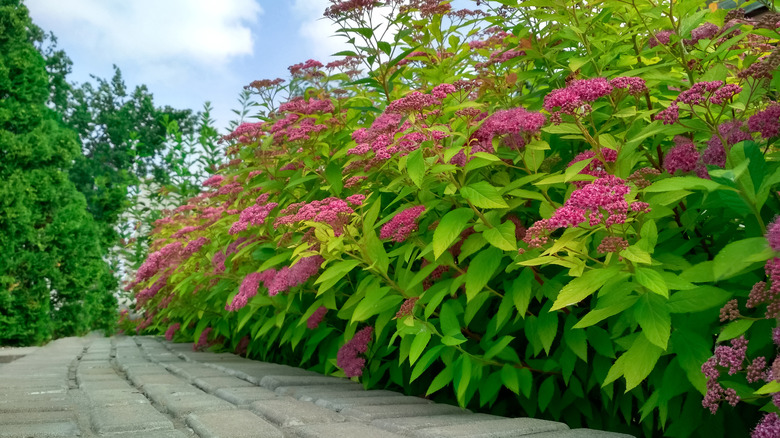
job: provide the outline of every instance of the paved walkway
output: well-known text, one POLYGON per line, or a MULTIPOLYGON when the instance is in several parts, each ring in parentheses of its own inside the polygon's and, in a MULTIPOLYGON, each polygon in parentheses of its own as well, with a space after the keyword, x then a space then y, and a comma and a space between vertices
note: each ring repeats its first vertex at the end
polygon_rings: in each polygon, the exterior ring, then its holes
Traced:
POLYGON ((513 419, 469 412, 456 407, 384 390, 365 390, 357 383, 292 367, 249 360, 234 355, 193 352, 190 344, 173 344, 150 337, 91 338, 62 338, 44 347, 25 351, 27 355, 0 366, 0 437, 141 437, 145 438, 222 437, 328 438, 443 437, 495 438, 514 437, 545 438, 626 438, 626 435, 584 429, 570 430, 563 423, 525 418, 513 419))

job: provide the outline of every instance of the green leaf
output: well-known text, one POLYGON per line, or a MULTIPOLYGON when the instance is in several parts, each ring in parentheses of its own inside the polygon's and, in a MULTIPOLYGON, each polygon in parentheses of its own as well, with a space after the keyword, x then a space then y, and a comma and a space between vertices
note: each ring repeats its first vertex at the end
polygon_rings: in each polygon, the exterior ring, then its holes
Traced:
POLYGON ((421 149, 417 149, 409 154, 407 157, 406 166, 408 175, 414 184, 419 188, 421 188, 425 172, 425 164, 421 149))
POLYGON ((452 381, 452 369, 448 366, 441 371, 432 382, 427 391, 425 395, 429 395, 441 389, 452 381))
POLYGON ((459 375, 455 383, 456 389, 456 395, 458 402, 461 407, 465 407, 467 401, 465 399, 466 392, 471 381, 472 365, 469 355, 461 355, 461 363, 459 369, 459 375))
POLYGON ((520 388, 517 370, 509 364, 505 364, 501 370, 501 378, 503 385, 516 394, 520 394, 520 388))
POLYGON ((538 315, 536 328, 538 336, 546 353, 549 355, 552 344, 558 332, 558 312, 553 312, 548 310, 549 304, 543 307, 538 315))
POLYGON ((343 186, 343 180, 342 182, 343 175, 341 166, 339 165, 337 161, 332 161, 325 170, 325 176, 328 183, 330 184, 331 188, 336 196, 340 196, 343 186))
POLYGON ((511 293, 513 301, 519 315, 524 318, 533 295, 532 284, 534 277, 533 271, 529 268, 525 268, 520 274, 512 283, 508 292, 511 293))
POLYGON ((504 350, 508 345, 511 341, 515 339, 513 336, 506 335, 504 336, 496 342, 488 349, 483 357, 483 359, 487 361, 491 359, 504 350))
POLYGON ((473 218, 474 214, 473 210, 469 208, 460 208, 451 211, 444 215, 436 228, 434 232, 433 241, 434 257, 437 258, 455 242, 459 237, 461 233, 468 225, 469 221, 473 218))
POLYGON ((661 348, 655 345, 648 340, 642 332, 635 339, 630 348, 618 358, 608 373, 604 385, 610 383, 622 375, 626 380, 626 393, 641 383, 650 373, 663 352, 661 348))
POLYGON ((671 313, 689 313, 701 311, 716 307, 720 307, 732 297, 732 293, 716 287, 708 285, 704 285, 693 289, 679 291, 671 295, 668 303, 668 307, 671 313))
POLYGON ((569 348, 581 359, 586 362, 588 361, 587 352, 587 335, 585 330, 577 329, 564 330, 564 341, 569 348))
POLYGON ((644 334, 650 342, 666 351, 671 331, 671 318, 669 310, 667 306, 667 300, 658 295, 646 293, 640 297, 634 307, 634 316, 641 327, 644 334))
POLYGON ((480 181, 464 187, 460 190, 461 195, 475 206, 481 208, 507 208, 509 207, 502 197, 498 189, 494 187, 486 181, 480 181))
POLYGON ((593 269, 584 273, 581 277, 576 278, 570 281, 560 292, 551 310, 557 310, 570 305, 576 304, 589 296, 604 285, 609 279, 620 271, 620 267, 616 266, 606 268, 593 269))
POLYGON ((466 281, 465 285, 467 301, 470 301, 486 286, 498 267, 500 266, 503 253, 497 248, 489 247, 476 255, 469 265, 466 275, 466 281))
POLYGON ((651 291, 663 297, 668 298, 669 296, 669 290, 661 274, 653 269, 637 267, 635 273, 635 278, 637 282, 651 291))
POLYGON ((440 316, 439 320, 441 331, 444 335, 452 336, 456 334, 461 334, 461 326, 457 315, 463 311, 458 312, 455 303, 451 301, 447 301, 441 308, 439 315, 440 316))
POLYGON ((384 248, 384 244, 377 236, 373 229, 367 232, 364 236, 364 241, 366 258, 372 263, 381 274, 386 274, 389 266, 389 258, 384 248))
POLYGON ((717 342, 721 342, 735 338, 743 334, 752 326, 755 321, 748 319, 739 319, 729 323, 721 332, 718 337, 717 342))
POLYGON ((766 237, 754 237, 730 243, 723 248, 714 258, 714 269, 716 281, 727 279, 733 277, 753 265, 758 263, 762 263, 771 258, 773 254, 772 249, 768 247, 766 237))
POLYGON ((315 284, 320 284, 317 295, 318 296, 332 287, 348 273, 360 264, 360 262, 356 260, 346 260, 335 263, 328 268, 319 276, 315 282, 315 284))
POLYGON ((515 224, 508 220, 496 227, 485 230, 482 234, 486 241, 497 248, 508 251, 517 251, 517 242, 515 234, 515 224))
POLYGON ((410 378, 410 383, 417 379, 425 370, 429 368, 432 363, 438 358, 441 351, 446 346, 442 345, 438 345, 425 352, 415 366, 410 378))
POLYGON ((556 389, 555 386, 555 377, 550 376, 541 384, 539 389, 537 402, 539 406, 541 413, 548 407, 550 402, 551 402, 556 389))
POLYGON ((660 192, 667 192, 679 190, 706 190, 711 192, 715 190, 728 188, 716 182, 706 179, 690 176, 681 176, 662 179, 655 182, 642 190, 647 193, 660 192))
POLYGON ((636 301, 639 298, 635 296, 629 296, 616 303, 602 307, 600 302, 594 309, 583 317, 578 323, 573 326, 574 329, 589 327, 605 319, 622 312, 632 306, 636 301))
POLYGON ((429 342, 431 338, 431 333, 427 328, 416 334, 412 342, 410 351, 409 356, 409 361, 410 365, 414 365, 414 364, 420 356, 429 342))
POLYGON ((652 264, 652 259, 648 251, 640 248, 639 245, 632 245, 618 253, 623 257, 635 263, 648 264, 652 264))
POLYGON ((772 381, 764 385, 753 393, 759 395, 769 394, 773 393, 780 392, 780 383, 776 380, 772 380, 772 381))

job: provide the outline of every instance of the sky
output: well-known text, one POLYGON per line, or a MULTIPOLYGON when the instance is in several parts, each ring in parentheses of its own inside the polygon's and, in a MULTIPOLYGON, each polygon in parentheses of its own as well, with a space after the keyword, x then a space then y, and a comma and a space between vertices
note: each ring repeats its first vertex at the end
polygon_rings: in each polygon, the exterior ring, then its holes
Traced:
POLYGON ((69 78, 71 82, 83 83, 91 80, 90 75, 106 78, 113 76, 113 65, 119 66, 129 90, 144 83, 154 96, 156 105, 201 110, 205 101, 211 101, 216 126, 224 133, 229 121, 236 118, 231 110, 239 108, 238 97, 244 86, 257 79, 288 78, 288 66, 311 59, 327 62, 332 54, 347 48, 343 39, 335 36, 335 27, 321 15, 329 4, 329 0, 24 0, 34 23, 57 36, 59 48, 64 50, 74 63, 69 78))

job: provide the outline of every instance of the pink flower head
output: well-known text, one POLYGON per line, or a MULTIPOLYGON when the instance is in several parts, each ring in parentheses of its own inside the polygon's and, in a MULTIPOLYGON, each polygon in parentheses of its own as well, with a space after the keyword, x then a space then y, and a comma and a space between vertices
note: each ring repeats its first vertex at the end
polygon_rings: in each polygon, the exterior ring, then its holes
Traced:
POLYGON ((745 140, 749 140, 753 137, 749 133, 742 130, 742 122, 738 120, 733 120, 719 125, 718 129, 720 136, 714 134, 708 142, 708 146, 702 155, 702 159, 705 164, 714 165, 720 167, 725 167, 727 153, 720 139, 722 136, 726 141, 728 147, 745 140))
POLYGON ((774 102, 766 109, 755 114, 748 119, 748 127, 751 132, 759 132, 762 138, 766 139, 780 135, 780 104, 774 102))
POLYGON ((322 321, 328 310, 325 306, 321 306, 311 314, 307 320, 307 328, 312 329, 317 328, 322 321))
MULTIPOLYGON (((579 154, 566 166, 569 167, 578 162, 590 159, 592 161, 579 172, 580 174, 591 175, 600 178, 606 177, 608 174, 605 166, 605 162, 615 162, 618 154, 614 149, 602 148, 601 151, 601 155, 605 161, 602 161, 597 155, 595 151, 591 150, 585 151, 579 154)), ((579 187, 583 187, 590 183, 587 181, 575 181, 574 184, 579 187)))
POLYGON ((509 135, 507 142, 509 142, 511 148, 518 149, 526 144, 526 140, 537 134, 546 121, 545 115, 537 112, 529 112, 521 107, 507 110, 500 110, 486 118, 480 127, 476 130, 472 136, 477 142, 473 147, 472 152, 494 152, 492 142, 495 137, 509 135))
POLYGON ((656 46, 660 44, 665 45, 669 44, 671 35, 674 34, 674 30, 663 30, 658 32, 653 36, 650 37, 648 43, 651 48, 656 46))
POLYGON ((689 44, 694 44, 702 39, 711 39, 719 33, 720 29, 718 26, 712 23, 706 23, 696 28, 691 31, 691 39, 685 42, 689 44))
POLYGON ((205 237, 199 237, 195 239, 188 242, 187 246, 183 249, 182 254, 183 259, 189 258, 193 254, 200 250, 206 244, 210 243, 209 239, 205 237))
MULTIPOLYGON (((401 318, 412 314, 416 303, 420 297, 413 297, 405 300, 402 304, 396 314, 395 318, 401 318)), ((448 268, 445 266, 441 266, 437 268, 448 268)), ((438 274, 441 275, 441 273, 438 274)))
POLYGON ((248 300, 256 295, 260 283, 264 276, 262 273, 254 272, 247 275, 243 280, 239 288, 239 293, 234 297, 232 302, 224 307, 228 311, 236 311, 244 307, 248 302, 248 300))
POLYGON ((196 344, 193 344, 193 351, 198 351, 203 349, 208 346, 208 339, 210 332, 211 334, 212 328, 208 327, 202 331, 198 341, 196 344))
POLYGON ((182 243, 177 241, 169 244, 165 246, 158 251, 151 253, 139 268, 136 274, 136 282, 141 282, 149 279, 159 272, 169 267, 179 263, 181 257, 182 243))
POLYGON ((780 216, 777 216, 767 227, 767 233, 766 237, 768 241, 770 247, 773 251, 780 252, 780 216))
POLYGON ((386 112, 391 113, 407 113, 422 112, 425 108, 437 105, 441 105, 441 100, 434 95, 425 94, 418 91, 414 91, 409 94, 401 98, 390 103, 386 108, 386 112))
POLYGON ((669 174, 674 175, 678 172, 687 173, 695 170, 700 160, 700 155, 692 141, 686 137, 676 136, 674 140, 676 144, 666 155, 663 162, 664 168, 669 174))
POLYGON ((751 433, 751 438, 775 438, 780 437, 780 416, 776 413, 772 412, 764 415, 761 421, 751 433))
POLYGON ((346 198, 346 201, 350 204, 357 206, 362 205, 363 201, 365 200, 366 196, 362 194, 356 194, 350 196, 346 198))
POLYGON ((634 95, 644 94, 647 90, 646 83, 644 79, 637 77, 617 77, 608 82, 616 89, 627 89, 629 94, 634 95))
POLYGON ((171 341, 173 338, 176 331, 180 328, 181 324, 179 323, 175 323, 171 325, 170 325, 166 331, 165 336, 166 340, 171 341))
POLYGON ((274 296, 281 292, 286 291, 307 281, 317 273, 324 260, 323 258, 317 255, 300 259, 297 263, 290 267, 283 267, 278 271, 269 270, 269 279, 263 283, 267 284, 269 296, 274 296))
POLYGON ((354 337, 340 348, 337 354, 337 366, 342 369, 347 377, 357 377, 361 376, 366 363, 365 358, 359 357, 359 355, 366 353, 368 348, 368 344, 372 338, 373 327, 367 326, 355 334, 354 337))
POLYGON ((592 102, 599 98, 610 94, 614 88, 606 78, 598 77, 596 78, 572 81, 567 87, 554 90, 547 95, 544 100, 544 108, 551 113, 552 120, 556 125, 561 122, 560 115, 565 114, 575 116, 582 112, 585 113, 589 112, 591 108, 588 102, 592 102))
POLYGON ((224 176, 220 175, 214 175, 205 180, 202 184, 202 186, 207 187, 217 187, 221 184, 224 179, 224 176))
POLYGON ((435 97, 439 99, 445 99, 448 95, 453 93, 457 91, 456 87, 451 84, 444 83, 436 86, 432 89, 431 94, 435 97))
POLYGON ((415 206, 402 211, 394 216, 390 221, 383 225, 382 229, 380 231, 380 239, 392 239, 397 242, 402 242, 406 240, 411 232, 417 229, 417 219, 425 210, 425 206, 415 206))
POLYGON ((665 109, 657 113, 654 117, 655 120, 661 120, 663 124, 667 125, 676 123, 679 119, 679 109, 678 104, 674 103, 665 109))
POLYGON ((550 228, 575 227, 587 221, 590 226, 595 226, 602 223, 607 227, 617 224, 625 223, 626 217, 630 207, 624 196, 630 192, 630 188, 622 179, 610 175, 600 178, 585 186, 573 192, 567 201, 553 215, 546 224, 550 228))

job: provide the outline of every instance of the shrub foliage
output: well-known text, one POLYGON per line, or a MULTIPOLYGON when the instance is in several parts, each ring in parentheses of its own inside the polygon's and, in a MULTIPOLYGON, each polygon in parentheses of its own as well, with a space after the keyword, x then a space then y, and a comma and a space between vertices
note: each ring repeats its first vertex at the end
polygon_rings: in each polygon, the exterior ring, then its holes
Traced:
POLYGON ((499 0, 477 11, 452 10, 446 1, 377 1, 333 1, 326 14, 355 48, 327 66, 312 60, 290 67, 290 80, 258 80, 248 87, 264 110, 257 122, 241 124, 225 139, 230 163, 204 182, 204 191, 156 223, 152 252, 130 285, 145 316, 139 327, 207 346, 216 343, 267 360, 292 362, 334 375, 359 376, 367 387, 393 384, 415 394, 452 399, 469 408, 562 420, 570 424, 656 436, 745 436, 765 412, 779 412, 769 398, 779 387, 757 388, 775 378, 765 370, 758 381, 735 365, 729 369, 723 348, 709 361, 717 342, 749 338, 748 355, 776 356, 771 334, 778 314, 772 293, 738 314, 753 285, 771 275, 763 290, 777 291, 774 274, 780 228, 771 221, 780 208, 777 138, 780 125, 777 13, 751 18, 689 0, 666 2, 608 0, 590 4, 560 0, 499 0), (722 378, 701 372, 707 361, 722 378))

